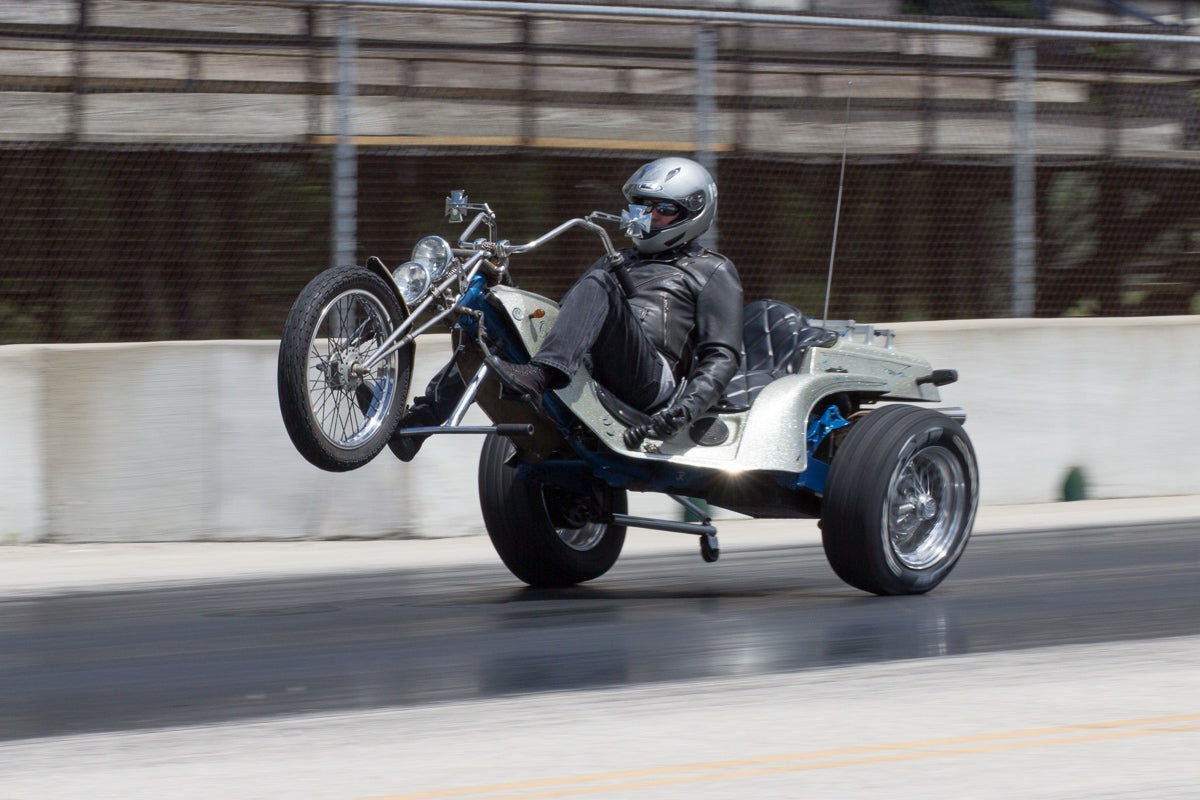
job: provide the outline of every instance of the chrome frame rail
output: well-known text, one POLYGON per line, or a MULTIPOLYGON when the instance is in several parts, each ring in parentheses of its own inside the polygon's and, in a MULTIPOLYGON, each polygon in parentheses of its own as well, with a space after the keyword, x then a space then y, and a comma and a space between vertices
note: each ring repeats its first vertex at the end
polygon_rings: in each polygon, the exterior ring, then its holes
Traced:
POLYGON ((448 277, 432 291, 426 297, 382 344, 379 349, 362 366, 368 370, 395 351, 408 344, 421 334, 455 312, 455 306, 446 309, 433 317, 420 327, 408 335, 403 335, 413 326, 413 321, 422 313, 453 283, 460 280, 469 281, 477 274, 486 255, 485 251, 478 251, 463 266, 464 270, 469 269, 464 278, 458 271, 448 277))

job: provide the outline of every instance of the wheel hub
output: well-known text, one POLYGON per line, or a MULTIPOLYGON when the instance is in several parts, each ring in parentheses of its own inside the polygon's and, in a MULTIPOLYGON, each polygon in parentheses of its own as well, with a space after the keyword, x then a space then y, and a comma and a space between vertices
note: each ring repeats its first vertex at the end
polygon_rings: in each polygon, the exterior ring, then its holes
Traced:
POLYGON ((936 518, 938 511, 938 504, 935 498, 927 494, 921 494, 916 501, 916 509, 919 516, 923 521, 928 521, 936 518))
POLYGON ((365 371, 361 364, 357 360, 352 363, 348 364, 345 371, 344 382, 347 389, 352 391, 358 388, 363 382, 365 371))
POLYGON ((592 498, 572 493, 559 487, 547 486, 545 492, 547 509, 555 525, 560 528, 573 529, 581 529, 589 523, 597 520, 601 513, 598 505, 592 498))
POLYGON ((354 391, 363 383, 366 373, 362 365, 357 359, 343 360, 336 359, 330 361, 327 367, 326 375, 330 389, 354 391))
POLYGON ((547 484, 543 489, 543 498, 546 509, 561 541, 572 549, 582 552, 589 551, 602 541, 607 531, 607 526, 602 520, 604 512, 596 497, 576 494, 564 488, 547 484))
POLYGON ((922 569, 938 562, 953 543, 966 507, 964 475, 957 460, 944 447, 931 447, 922 451, 903 467, 893 485, 888 524, 892 550, 901 563, 912 569, 922 569))

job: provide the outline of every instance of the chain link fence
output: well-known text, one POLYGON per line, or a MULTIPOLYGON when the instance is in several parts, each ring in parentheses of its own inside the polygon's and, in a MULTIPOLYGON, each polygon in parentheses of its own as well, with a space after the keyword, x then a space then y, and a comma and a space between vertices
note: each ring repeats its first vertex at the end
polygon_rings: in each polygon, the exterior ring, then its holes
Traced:
MULTIPOLYGON (((820 316, 826 290, 843 147, 847 163, 829 313, 869 321, 1022 316, 1200 314, 1200 72, 1199 3, 968 3, 751 0, 657 4, 443 3, 237 2, 106 0, 0 1, 0 343, 276 337, 294 296, 330 260, 401 262, 422 234, 458 235, 441 216, 444 195, 458 187, 498 211, 503 237, 525 242, 573 215, 621 208, 620 185, 641 162, 666 154, 690 154, 715 167, 722 193, 715 246, 737 263, 749 298, 773 296, 820 316)), ((514 275, 523 287, 558 297, 599 251, 597 241, 579 233, 517 261, 514 275)))

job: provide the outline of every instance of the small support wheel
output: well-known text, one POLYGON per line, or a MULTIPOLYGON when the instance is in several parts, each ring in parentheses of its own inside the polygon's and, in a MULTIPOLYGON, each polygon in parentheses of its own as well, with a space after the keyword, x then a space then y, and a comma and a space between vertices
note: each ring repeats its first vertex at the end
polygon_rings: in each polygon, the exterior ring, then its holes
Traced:
POLYGON ((700 538, 700 551, 703 560, 708 563, 713 563, 719 560, 720 550, 718 540, 716 536, 712 534, 702 534, 700 538))

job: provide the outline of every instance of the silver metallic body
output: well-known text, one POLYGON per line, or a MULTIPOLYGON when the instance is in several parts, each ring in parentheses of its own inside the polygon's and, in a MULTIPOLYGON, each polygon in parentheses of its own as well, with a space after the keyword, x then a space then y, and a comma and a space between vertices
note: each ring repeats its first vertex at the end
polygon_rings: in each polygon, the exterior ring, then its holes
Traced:
MULTIPOLYGON (((837 394, 870 395, 881 400, 940 401, 939 391, 933 384, 916 382, 933 374, 929 361, 884 345, 858 343, 848 338, 857 333, 869 341, 875 338, 869 328, 849 324, 845 335, 829 348, 810 348, 798 373, 781 377, 762 389, 748 412, 716 414, 731 430, 725 443, 711 447, 694 444, 686 429, 664 441, 648 440, 637 450, 627 450, 622 439, 626 426, 602 405, 590 376, 582 369, 558 395, 593 433, 615 452, 628 457, 733 472, 766 470, 799 473, 807 469, 806 442, 808 416, 822 399, 837 394)), ((508 313, 532 355, 536 353, 557 318, 558 304, 538 295, 509 287, 495 287, 492 291, 508 313)))

